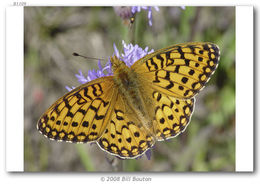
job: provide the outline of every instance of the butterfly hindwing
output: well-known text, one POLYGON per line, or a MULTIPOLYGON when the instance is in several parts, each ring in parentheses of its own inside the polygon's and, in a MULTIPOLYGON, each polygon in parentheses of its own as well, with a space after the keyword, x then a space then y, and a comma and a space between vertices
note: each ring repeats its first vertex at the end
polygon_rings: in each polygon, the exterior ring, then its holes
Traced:
POLYGON ((185 130, 188 125, 194 109, 195 99, 196 98, 186 99, 187 100, 182 99, 178 99, 164 94, 156 91, 153 92, 153 97, 155 104, 154 130, 156 135, 157 140, 162 141, 160 140, 165 140, 176 136, 185 130))
POLYGON ((155 142, 153 137, 151 133, 145 129, 141 122, 138 118, 134 111, 127 105, 123 97, 119 94, 115 104, 111 115, 111 119, 108 123, 104 133, 98 142, 99 146, 106 151, 114 155, 118 156, 122 158, 132 158, 137 157, 144 153, 147 150, 153 146, 155 142))

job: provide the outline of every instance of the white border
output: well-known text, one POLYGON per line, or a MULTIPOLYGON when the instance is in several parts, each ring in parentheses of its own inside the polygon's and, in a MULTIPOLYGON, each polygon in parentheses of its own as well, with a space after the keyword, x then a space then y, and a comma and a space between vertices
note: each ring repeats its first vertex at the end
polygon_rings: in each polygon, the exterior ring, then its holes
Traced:
POLYGON ((253 158, 254 146, 253 119, 254 115, 253 104, 253 84, 254 80, 253 67, 253 6, 237 6, 236 9, 236 171, 254 171, 254 165, 253 158))
POLYGON ((24 52, 23 48, 24 44, 23 37, 24 39, 23 32, 23 19, 24 15, 23 12, 23 8, 19 7, 9 7, 6 11, 6 171, 23 171, 24 169, 24 108, 24 52))
MULTIPOLYGON (((23 135, 24 128, 23 103, 24 98, 23 94, 24 90, 23 87, 24 83, 23 68, 23 7, 8 7, 6 13, 6 171, 23 171, 24 157, 23 135), (17 117, 14 117, 14 112, 17 117)), ((237 7, 236 10, 236 67, 236 171, 253 171, 253 18, 253 7, 237 7)))

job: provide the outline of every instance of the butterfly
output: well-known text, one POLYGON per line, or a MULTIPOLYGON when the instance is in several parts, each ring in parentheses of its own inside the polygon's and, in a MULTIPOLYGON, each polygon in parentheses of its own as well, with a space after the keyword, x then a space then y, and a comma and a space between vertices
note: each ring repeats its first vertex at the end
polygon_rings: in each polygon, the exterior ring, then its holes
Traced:
POLYGON ((110 59, 112 66, 113 76, 107 76, 96 79, 77 87, 60 98, 41 116, 37 124, 37 128, 41 134, 48 138, 53 140, 80 143, 96 142, 102 150, 123 159, 135 158, 143 154, 154 145, 156 141, 162 141, 175 137, 185 130, 189 123, 194 109, 195 97, 204 87, 218 66, 220 55, 219 47, 213 43, 205 42, 192 42, 174 45, 161 49, 149 54, 138 60, 130 68, 116 56, 112 56, 110 59))

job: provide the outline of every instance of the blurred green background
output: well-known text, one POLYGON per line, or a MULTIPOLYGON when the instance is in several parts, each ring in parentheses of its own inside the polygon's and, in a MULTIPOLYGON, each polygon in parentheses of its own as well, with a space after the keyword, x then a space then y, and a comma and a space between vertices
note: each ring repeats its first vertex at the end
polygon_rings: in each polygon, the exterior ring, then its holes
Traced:
POLYGON ((235 7, 186 7, 185 11, 178 7, 161 7, 159 12, 153 11, 153 26, 148 25, 147 11, 142 11, 136 15, 133 25, 127 24, 117 15, 112 7, 24 7, 24 14, 24 100, 24 171, 147 171, 235 171, 235 7), (219 45, 221 52, 220 64, 217 70, 205 88, 196 97, 195 111, 190 123, 185 132, 173 139, 162 142, 157 142, 152 150, 152 156, 150 161, 144 156, 137 160, 119 160, 99 149, 97 145, 84 144, 80 145, 61 142, 50 141, 39 133, 36 129, 36 124, 39 118, 52 103, 67 92, 65 86, 78 86, 77 78, 74 76, 80 69, 86 76, 89 69, 98 69, 97 61, 87 60, 72 56, 73 51, 90 57, 107 58, 113 54, 113 42, 121 52, 123 39, 127 44, 131 41, 144 48, 148 46, 156 50, 174 44, 192 41, 208 41, 219 45))

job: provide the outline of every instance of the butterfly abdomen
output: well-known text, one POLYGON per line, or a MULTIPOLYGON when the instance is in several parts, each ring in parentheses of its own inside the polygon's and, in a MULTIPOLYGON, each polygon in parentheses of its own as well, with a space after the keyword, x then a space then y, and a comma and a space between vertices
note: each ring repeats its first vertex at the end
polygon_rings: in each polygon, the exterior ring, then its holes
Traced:
POLYGON ((137 79, 137 74, 132 69, 128 67, 124 64, 120 64, 115 70, 114 75, 114 80, 115 84, 118 88, 120 94, 123 95, 124 101, 129 105, 133 112, 135 112, 139 119, 145 127, 149 128, 151 124, 151 118, 148 113, 147 110, 148 110, 145 106, 148 104, 145 104, 143 96, 140 90, 140 85, 137 79))

